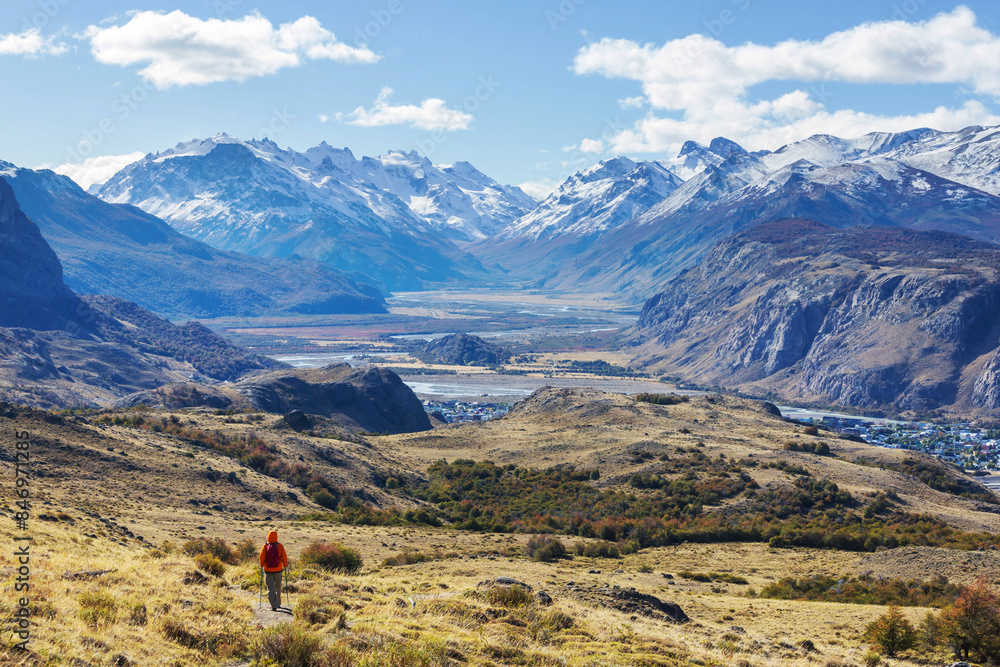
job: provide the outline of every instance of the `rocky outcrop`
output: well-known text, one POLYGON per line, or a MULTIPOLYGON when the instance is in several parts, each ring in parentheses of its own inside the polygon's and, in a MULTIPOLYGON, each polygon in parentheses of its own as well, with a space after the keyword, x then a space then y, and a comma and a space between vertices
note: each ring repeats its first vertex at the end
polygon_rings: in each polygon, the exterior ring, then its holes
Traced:
POLYGON ((351 430, 375 433, 400 433, 429 430, 431 425, 420 401, 395 373, 383 368, 353 368, 346 364, 332 364, 320 369, 297 369, 254 375, 234 384, 233 389, 248 400, 255 408, 269 412, 285 414, 297 410, 303 413, 331 417, 351 430))
POLYGON ((0 288, 0 327, 18 327, 36 330, 88 330, 87 308, 75 294, 64 284, 61 264, 34 224, 21 210, 12 190, 4 178, 0 178, 0 288))
POLYGON ((463 333, 448 335, 428 342, 418 354, 421 359, 428 363, 454 365, 491 366, 504 363, 511 357, 511 353, 498 345, 489 343, 480 337, 463 333))
POLYGON ((834 229, 812 221, 793 219, 766 224, 717 243, 700 264, 667 283, 663 291, 647 302, 631 335, 638 352, 636 364, 679 375, 701 384, 716 384, 775 394, 791 399, 856 407, 918 411, 948 406, 1000 409, 1000 362, 995 351, 1000 345, 1000 246, 941 232, 916 232, 893 228, 834 229))

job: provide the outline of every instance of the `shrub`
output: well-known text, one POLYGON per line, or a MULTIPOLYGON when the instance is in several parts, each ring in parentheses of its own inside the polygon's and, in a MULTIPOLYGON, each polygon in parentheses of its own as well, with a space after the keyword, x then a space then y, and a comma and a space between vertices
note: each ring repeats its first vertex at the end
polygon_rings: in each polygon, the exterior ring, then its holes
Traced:
POLYGON ((239 563, 250 562, 258 562, 260 546, 250 538, 246 538, 233 546, 236 558, 239 563))
POLYGON ((523 587, 518 585, 512 585, 510 586, 495 586, 489 589, 485 595, 488 601, 493 605, 507 608, 527 606, 533 603, 534 599, 530 591, 523 587))
POLYGON ((226 564, 215 556, 207 553, 200 553, 193 558, 199 569, 213 576, 220 578, 224 576, 226 569, 226 564))
POLYGON ((239 560, 237 555, 229 544, 222 538, 216 538, 201 537, 185 542, 182 548, 186 554, 193 557, 202 554, 208 554, 216 558, 224 563, 233 565, 238 564, 239 560))
POLYGON ((877 667, 881 662, 881 656, 877 653, 870 650, 862 657, 866 667, 877 667))
POLYGON ((311 624, 322 624, 324 625, 336 616, 343 616, 342 611, 335 609, 331 602, 316 595, 308 595, 299 599, 294 611, 294 619, 302 621, 311 624))
POLYGON ((113 625, 117 621, 118 609, 118 604, 112 595, 104 591, 83 592, 78 598, 80 606, 80 618, 87 625, 92 627, 113 625))
POLYGON ((596 558, 605 558, 616 559, 620 558, 620 553, 618 548, 615 544, 606 541, 596 542, 586 542, 581 540, 575 543, 574 547, 574 551, 577 556, 596 558))
POLYGON ((339 543, 333 543, 314 541, 303 550, 299 561, 304 565, 315 565, 320 568, 329 571, 341 571, 353 573, 362 568, 363 560, 358 552, 339 543))
POLYGON ((302 667, 348 667, 355 664, 354 656, 346 649, 339 647, 326 647, 320 635, 289 624, 283 624, 266 629, 253 647, 253 655, 257 663, 283 665, 302 667))
POLYGON ((958 657, 968 658, 970 653, 976 656, 983 662, 996 662, 1000 655, 1000 596, 983 578, 966 588, 952 606, 944 610, 939 618, 940 633, 958 657))
POLYGON ((889 606, 888 611, 866 627, 865 635, 879 651, 888 657, 895 657, 898 652, 910 649, 917 643, 917 633, 910 622, 902 614, 898 606, 889 606))
POLYGON ((525 552, 528 557, 535 561, 548 562, 567 556, 567 551, 562 541, 557 538, 550 535, 538 535, 529 539, 525 548, 525 552))

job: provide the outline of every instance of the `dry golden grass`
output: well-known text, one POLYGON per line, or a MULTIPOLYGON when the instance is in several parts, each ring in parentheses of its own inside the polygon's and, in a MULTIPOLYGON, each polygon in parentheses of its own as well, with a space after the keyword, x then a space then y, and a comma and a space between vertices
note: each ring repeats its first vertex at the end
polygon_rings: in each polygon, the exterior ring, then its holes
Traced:
MULTIPOLYGON (((523 557, 527 535, 482 534, 420 526, 359 527, 290 518, 317 508, 287 485, 242 469, 238 463, 173 437, 120 427, 98 427, 76 417, 48 421, 39 413, 24 413, 16 419, 34 437, 32 600, 37 606, 30 664, 105 664, 117 653, 138 665, 246 664, 267 620, 254 615, 258 589, 242 590, 240 583, 255 576, 255 565, 228 567, 225 577, 190 586, 182 582, 196 563, 177 549, 185 540, 201 536, 262 542, 268 530, 275 528, 293 560, 313 540, 336 541, 359 551, 366 565, 356 577, 292 568, 293 604, 318 599, 336 612, 312 626, 304 616, 293 622, 365 664, 379 654, 397 655, 399 665, 640 665, 822 665, 835 660, 859 666, 867 649, 859 634, 883 610, 876 607, 759 599, 746 594, 784 576, 851 575, 859 572, 866 555, 807 549, 772 549, 760 544, 687 544, 641 551, 618 560, 581 558, 539 564, 523 557), (681 626, 613 610, 599 593, 606 586, 629 587, 679 604, 694 622, 681 626), (555 606, 504 609, 475 594, 477 583, 502 574, 551 593, 555 606), (98 614, 81 613, 81 595, 105 593, 117 603, 113 621, 103 625, 98 614), (748 585, 694 582, 678 576, 683 571, 729 573, 747 578, 748 585), (388 568, 382 562, 408 549, 433 556, 427 562, 388 568), (209 479, 208 469, 238 473, 240 484, 209 479), (112 568, 117 571, 93 578, 71 579, 69 573, 112 568), (42 513, 68 513, 70 520, 40 521, 42 513), (810 639, 821 653, 807 653, 795 644, 810 639), (146 625, 137 621, 139 604, 145 605, 146 625), (191 497, 222 506, 189 504, 191 497)), ((959 526, 995 527, 995 515, 974 511, 972 503, 923 488, 895 473, 782 449, 783 442, 825 440, 844 460, 863 455, 891 459, 904 454, 804 433, 802 428, 775 418, 754 402, 704 397, 671 407, 637 403, 624 396, 554 391, 499 421, 350 443, 308 437, 274 427, 275 416, 262 423, 227 423, 227 418, 200 411, 170 412, 202 429, 238 433, 255 430, 278 443, 286 457, 322 467, 347 484, 367 488, 382 506, 413 501, 372 485, 371 471, 418 474, 436 459, 470 458, 537 467, 566 463, 602 470, 601 485, 615 486, 657 461, 635 462, 636 451, 674 455, 680 447, 697 447, 708 456, 795 462, 860 494, 894 487, 912 511, 929 510, 959 526), (323 457, 334 450, 345 464, 332 467, 323 457)), ((14 501, 10 484, 0 488, 0 539, 11 544, 14 501)), ((0 611, 6 618, 13 610, 13 564, 7 552, 0 559, 3 591, 0 611)), ((787 474, 755 468, 759 483, 788 484, 787 474)), ((0 475, 13 480, 10 463, 0 461, 0 475)), ((908 608, 906 615, 918 622, 925 610, 908 608)))

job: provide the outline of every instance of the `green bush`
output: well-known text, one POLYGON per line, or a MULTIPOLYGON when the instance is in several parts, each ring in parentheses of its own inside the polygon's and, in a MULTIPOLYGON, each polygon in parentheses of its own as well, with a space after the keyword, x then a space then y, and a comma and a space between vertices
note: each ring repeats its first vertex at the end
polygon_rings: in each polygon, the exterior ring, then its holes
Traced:
POLYGON ((303 550, 300 557, 300 563, 304 565, 313 565, 328 571, 343 571, 349 573, 357 572, 363 565, 362 558, 358 552, 339 543, 333 543, 314 541, 303 550))
POLYGON ((911 623, 902 614, 898 606, 889 606, 888 611, 866 627, 865 635, 881 653, 889 657, 894 657, 901 651, 907 650, 916 644, 918 636, 911 623))
POLYGON ((562 541, 555 537, 550 535, 538 535, 529 539, 525 548, 525 554, 533 560, 543 562, 550 562, 557 559, 563 558, 567 555, 567 551, 562 541))

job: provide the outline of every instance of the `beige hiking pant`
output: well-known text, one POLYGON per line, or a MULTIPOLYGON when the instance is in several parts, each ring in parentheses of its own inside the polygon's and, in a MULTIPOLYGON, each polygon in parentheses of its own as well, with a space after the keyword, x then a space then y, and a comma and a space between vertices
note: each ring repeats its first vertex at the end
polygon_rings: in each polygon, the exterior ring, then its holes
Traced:
POLYGON ((265 578, 270 606, 274 609, 281 605, 281 588, 282 570, 275 572, 265 572, 265 578))

